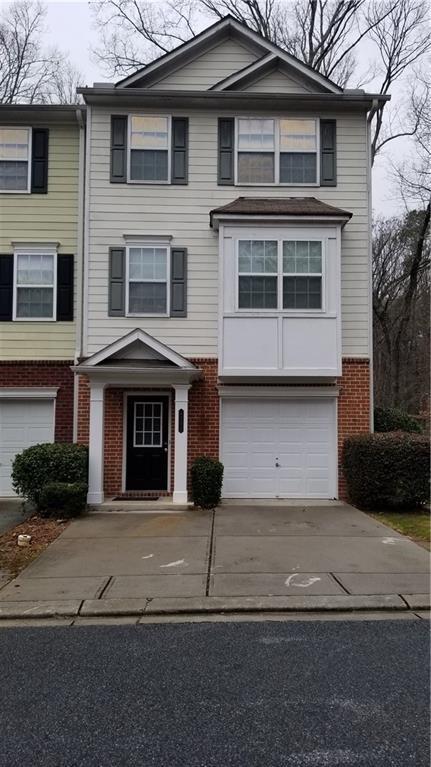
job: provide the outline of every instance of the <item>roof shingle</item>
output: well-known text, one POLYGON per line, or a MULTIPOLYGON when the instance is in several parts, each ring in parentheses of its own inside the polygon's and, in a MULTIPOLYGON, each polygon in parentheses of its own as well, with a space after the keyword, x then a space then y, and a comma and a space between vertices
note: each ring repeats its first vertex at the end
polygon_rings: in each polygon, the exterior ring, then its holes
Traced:
POLYGON ((210 221, 212 225, 214 215, 220 216, 220 214, 237 215, 248 215, 299 216, 333 216, 351 218, 352 213, 328 204, 314 197, 259 198, 240 197, 223 206, 214 209, 210 211, 210 221))

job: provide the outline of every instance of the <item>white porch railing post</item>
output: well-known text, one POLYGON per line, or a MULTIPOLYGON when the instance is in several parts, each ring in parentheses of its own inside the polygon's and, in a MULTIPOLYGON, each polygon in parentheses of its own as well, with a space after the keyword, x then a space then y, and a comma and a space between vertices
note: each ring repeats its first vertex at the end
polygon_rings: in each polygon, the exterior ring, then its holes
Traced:
POLYGON ((103 503, 104 497, 103 487, 104 449, 104 385, 100 383, 90 383, 90 416, 89 439, 89 458, 88 491, 87 500, 88 504, 99 504, 103 503))
POLYGON ((174 385, 175 397, 175 432, 174 436, 175 444, 174 479, 173 504, 178 504, 187 503, 188 498, 187 489, 187 466, 188 444, 188 393, 190 385, 180 384, 182 385, 174 385))

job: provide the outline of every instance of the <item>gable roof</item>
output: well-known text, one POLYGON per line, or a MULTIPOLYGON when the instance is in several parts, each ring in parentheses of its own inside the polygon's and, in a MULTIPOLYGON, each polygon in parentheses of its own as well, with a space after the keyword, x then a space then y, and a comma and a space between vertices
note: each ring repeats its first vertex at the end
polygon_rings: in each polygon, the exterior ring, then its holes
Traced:
POLYGON ((227 38, 235 38, 256 52, 261 58, 265 58, 270 54, 276 57, 298 75, 328 92, 333 93, 342 93, 343 89, 298 59, 250 28, 245 24, 239 22, 231 16, 226 16, 188 41, 158 58, 146 66, 116 83, 116 88, 144 87, 158 82, 177 69, 195 59, 203 52, 227 38))
POLYGON ((148 348, 155 353, 152 357, 153 359, 167 362, 183 370, 197 370, 195 365, 185 358, 138 327, 114 342, 105 347, 80 363, 76 368, 95 368, 102 363, 106 364, 108 360, 117 359, 121 359, 121 352, 123 352, 137 342, 148 348))

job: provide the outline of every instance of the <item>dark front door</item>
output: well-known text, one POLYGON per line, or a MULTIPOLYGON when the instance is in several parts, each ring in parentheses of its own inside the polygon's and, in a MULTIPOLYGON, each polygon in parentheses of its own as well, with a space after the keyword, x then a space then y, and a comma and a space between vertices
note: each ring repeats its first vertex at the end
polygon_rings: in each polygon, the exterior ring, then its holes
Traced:
POLYGON ((168 450, 168 424, 169 402, 168 396, 152 396, 132 396, 127 398, 126 490, 167 490, 168 450))

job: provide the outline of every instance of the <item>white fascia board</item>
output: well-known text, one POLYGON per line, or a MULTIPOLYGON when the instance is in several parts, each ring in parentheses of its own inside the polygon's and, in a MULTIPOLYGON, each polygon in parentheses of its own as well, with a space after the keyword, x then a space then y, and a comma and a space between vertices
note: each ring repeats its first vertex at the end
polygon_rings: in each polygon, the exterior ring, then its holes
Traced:
POLYGON ((84 369, 91 369, 115 354, 126 348, 135 341, 139 341, 155 351, 181 369, 187 369, 196 370, 195 366, 181 355, 177 353, 141 329, 137 328, 93 355, 86 360, 75 367, 76 372, 84 371, 84 369))
POLYGON ((175 368, 141 368, 122 366, 98 366, 96 368, 82 364, 71 368, 75 373, 87 375, 91 383, 98 383, 104 386, 137 386, 145 388, 145 386, 172 386, 178 384, 189 384, 193 381, 201 377, 202 371, 195 367, 191 370, 175 368))
POLYGON ((253 222, 258 225, 261 223, 290 223, 294 222, 303 224, 308 223, 336 223, 344 226, 351 218, 347 216, 326 216, 296 215, 263 215, 255 214, 251 215, 243 214, 213 214, 213 229, 217 231, 221 222, 226 223, 234 223, 238 225, 245 223, 253 222))
POLYGON ((4 388, 0 388, 0 399, 45 399, 52 400, 57 397, 58 387, 6 387, 4 388))
POLYGON ((338 397, 340 392, 338 387, 333 385, 323 386, 253 386, 249 385, 245 386, 238 385, 234 386, 224 385, 219 385, 218 390, 219 396, 225 398, 278 398, 323 398, 321 397, 331 398, 338 397))
POLYGON ((279 57, 272 53, 268 53, 267 55, 261 58, 244 68, 219 81, 208 90, 221 91, 226 89, 254 73, 258 73, 261 68, 266 66, 272 62, 275 63, 279 57))

